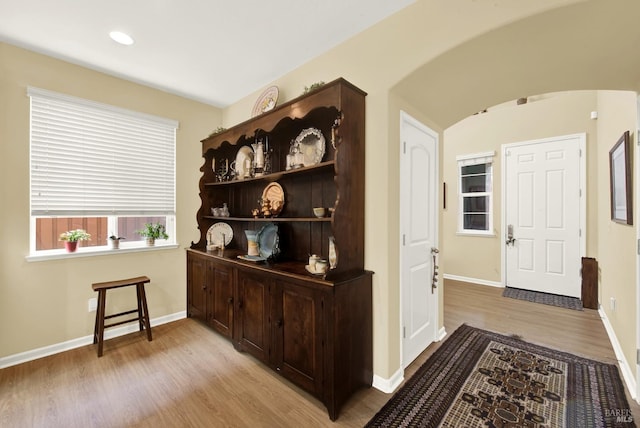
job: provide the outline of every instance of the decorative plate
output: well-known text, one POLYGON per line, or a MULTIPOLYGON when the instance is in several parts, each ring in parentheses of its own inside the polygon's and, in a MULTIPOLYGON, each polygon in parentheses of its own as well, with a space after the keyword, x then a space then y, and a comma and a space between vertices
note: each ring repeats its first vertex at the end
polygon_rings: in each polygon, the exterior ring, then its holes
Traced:
POLYGON ((260 256, 269 259, 275 257, 279 254, 279 234, 277 225, 273 223, 268 223, 260 229, 257 235, 257 238, 260 256))
POLYGON ((264 91, 257 100, 252 110, 251 116, 254 117, 271 110, 275 107, 278 99, 279 91, 277 86, 271 86, 264 91))
POLYGON ((305 270, 306 268, 307 272, 313 275, 321 276, 326 274, 326 272, 317 272, 313 270, 311 270, 309 265, 305 265, 305 270))
POLYGON ((236 156, 235 165, 236 176, 238 180, 244 180, 245 176, 249 176, 252 162, 253 163, 254 154, 253 149, 249 146, 242 146, 238 151, 236 156), (247 158, 249 161, 249 165, 246 165, 247 158))
POLYGON ((295 141, 298 146, 300 151, 303 155, 303 162, 304 166, 311 166, 320 163, 325 153, 325 139, 321 131, 315 128, 306 128, 297 136, 295 141))
POLYGON ((284 206, 284 192, 280 184, 273 182, 266 186, 264 190, 263 189, 262 199, 268 199, 271 204, 271 214, 274 216, 278 215, 282 210, 284 206))
POLYGON ((219 222, 214 224, 208 229, 207 236, 208 241, 212 244, 217 245, 222 244, 224 236, 224 245, 226 246, 230 243, 233 238, 233 229, 227 223, 219 222))

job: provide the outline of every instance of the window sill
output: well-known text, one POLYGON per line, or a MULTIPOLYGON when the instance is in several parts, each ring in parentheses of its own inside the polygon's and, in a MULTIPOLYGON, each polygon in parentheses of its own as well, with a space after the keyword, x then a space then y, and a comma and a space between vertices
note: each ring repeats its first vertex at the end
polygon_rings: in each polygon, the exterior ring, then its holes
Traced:
POLYGON ((476 237, 494 237, 497 235, 493 232, 481 232, 477 231, 479 232, 458 232, 455 234, 459 236, 476 237))
POLYGON ((159 251, 179 248, 179 244, 157 244, 154 246, 142 246, 122 247, 118 249, 111 249, 105 246, 101 247, 90 247, 80 248, 75 252, 68 252, 62 249, 57 250, 43 251, 39 252, 42 254, 29 255, 24 258, 29 262, 34 262, 61 259, 66 259, 99 256, 152 251, 159 251))

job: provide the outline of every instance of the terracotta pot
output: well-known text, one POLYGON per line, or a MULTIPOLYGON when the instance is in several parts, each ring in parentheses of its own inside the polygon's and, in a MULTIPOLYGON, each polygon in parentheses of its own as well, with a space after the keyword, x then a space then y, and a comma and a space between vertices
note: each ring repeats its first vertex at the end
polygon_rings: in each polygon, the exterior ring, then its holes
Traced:
POLYGON ((74 252, 76 251, 78 242, 76 241, 65 241, 65 248, 67 252, 74 252))
POLYGON ((146 238, 146 245, 149 246, 154 246, 155 244, 155 239, 153 238, 146 238))

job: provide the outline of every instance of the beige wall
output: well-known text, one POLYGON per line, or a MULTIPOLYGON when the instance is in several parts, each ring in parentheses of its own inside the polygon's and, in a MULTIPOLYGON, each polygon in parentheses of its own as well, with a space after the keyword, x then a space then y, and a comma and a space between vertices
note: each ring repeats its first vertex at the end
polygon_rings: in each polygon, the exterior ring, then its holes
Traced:
MULTIPOLYGON (((374 374, 387 380, 400 370, 400 358, 398 237, 399 229, 399 155, 396 129, 402 107, 437 130, 442 130, 482 108, 529 94, 544 93, 561 90, 609 88, 637 90, 640 56, 615 52, 635 52, 639 29, 634 20, 640 13, 640 2, 629 0, 606 2, 574 0, 504 1, 498 3, 472 0, 418 0, 414 4, 273 82, 281 88, 281 103, 300 94, 305 85, 342 76, 369 93, 367 98, 366 207, 366 267, 374 272, 374 374)), ((2 273, 2 306, 8 298, 16 306, 0 316, 3 327, 0 354, 8 354, 91 333, 91 315, 82 311, 89 296, 87 271, 107 276, 107 261, 48 262, 26 265, 23 257, 26 250, 28 171, 19 166, 27 164, 27 150, 12 146, 3 162, 14 163, 3 175, 3 207, 9 199, 14 205, 4 217, 2 259, 11 274, 2 273), (41 311, 53 323, 40 334, 34 320, 20 313, 27 309, 41 311), (8 189, 8 178, 12 179, 17 188, 8 189), (78 277, 71 270, 79 269, 85 273, 78 277), (52 289, 49 278, 59 278, 52 289), (61 308, 52 312, 49 303, 61 308)), ((179 234, 182 245, 195 238, 195 213, 198 206, 196 189, 200 159, 198 140, 219 124, 216 110, 37 56, 28 61, 18 58, 19 68, 11 73, 10 85, 3 82, 2 92, 10 95, 5 104, 19 109, 7 119, 16 130, 2 130, 2 144, 12 140, 25 143, 24 85, 32 84, 84 96, 97 95, 98 100, 141 109, 181 121, 178 162, 179 195, 179 234)), ((135 260, 120 260, 122 272, 137 273, 140 265, 153 264, 163 302, 156 302, 158 313, 184 310, 184 253, 180 250, 165 253, 166 261, 140 254, 135 260)), ((251 95, 224 110, 222 123, 227 127, 247 119, 260 90, 251 95)), ((17 54, 5 50, 3 63, 17 54)))
MULTIPOLYGON (((5 44, 0 44, 0 138, 2 167, 0 171, 0 233, 3 238, 0 249, 0 357, 6 356, 78 338, 92 334, 95 313, 88 313, 87 300, 95 296, 90 283, 140 275, 148 275, 153 281, 147 288, 150 315, 155 318, 184 311, 186 303, 185 279, 186 275, 185 247, 198 238, 195 215, 199 207, 198 184, 201 162, 200 141, 221 123, 221 110, 99 73, 91 70, 5 44), (27 86, 33 86, 177 120, 180 124, 177 134, 176 154, 177 196, 177 237, 180 249, 34 262, 25 261, 29 250, 29 99, 26 94, 27 86)), ((109 295, 107 308, 127 310, 136 305, 134 291, 124 289, 109 295)))
MULTIPOLYGON (((299 96, 305 86, 318 81, 330 81, 337 77, 344 77, 368 93, 367 107, 365 266, 375 272, 373 279, 374 312, 374 374, 386 380, 397 374, 400 369, 399 256, 399 170, 398 127, 400 109, 405 109, 437 132, 452 124, 442 120, 437 111, 456 109, 458 121, 469 114, 469 105, 482 101, 470 97, 463 103, 452 103, 448 98, 449 94, 438 93, 438 100, 422 92, 428 81, 419 77, 421 68, 449 50, 456 50, 457 46, 491 30, 528 16, 564 5, 581 2, 550 0, 536 2, 518 3, 518 7, 496 8, 481 2, 458 0, 445 2, 434 0, 419 0, 411 6, 273 82, 280 88, 280 103, 299 96), (414 74, 418 75, 407 87, 398 84, 414 74)), ((228 127, 245 120, 260 92, 260 90, 224 110, 224 126, 228 127)), ((462 74, 457 67, 447 83, 456 85, 462 74)), ((479 86, 471 95, 484 89, 479 86)), ((441 240, 440 245, 445 249, 447 244, 441 240)))
POLYGON ((597 121, 590 119, 590 112, 598 109, 596 91, 574 91, 529 97, 528 104, 518 105, 513 101, 489 109, 486 113, 471 116, 444 130, 444 179, 447 184, 447 208, 444 212, 442 228, 443 238, 447 243, 447 250, 443 255, 446 265, 445 274, 497 283, 502 282, 501 261, 502 240, 500 235, 502 228, 501 219, 502 207, 501 200, 502 172, 501 145, 506 144, 572 134, 587 133, 587 205, 587 255, 594 255, 597 241, 597 198, 589 195, 595 195, 597 171, 597 121), (467 236, 458 234, 458 174, 456 156, 491 151, 495 152, 493 174, 493 194, 494 236, 467 236))
MULTIPOLYGON (((598 95, 598 138, 597 155, 599 176, 597 185, 598 211, 598 249, 600 302, 614 330, 623 352, 634 373, 636 369, 636 330, 638 310, 636 292, 636 234, 638 215, 634 212, 634 226, 624 225, 611 221, 610 210, 609 151, 625 131, 630 130, 632 153, 638 148, 637 143, 636 122, 637 109, 636 94, 627 92, 601 91, 598 95), (610 304, 611 297, 616 299, 616 311, 612 310, 610 304)), ((633 182, 633 188, 637 189, 637 183, 633 182)), ((634 171, 640 166, 633 164, 634 171)), ((634 197, 634 204, 637 193, 636 189, 634 197)))

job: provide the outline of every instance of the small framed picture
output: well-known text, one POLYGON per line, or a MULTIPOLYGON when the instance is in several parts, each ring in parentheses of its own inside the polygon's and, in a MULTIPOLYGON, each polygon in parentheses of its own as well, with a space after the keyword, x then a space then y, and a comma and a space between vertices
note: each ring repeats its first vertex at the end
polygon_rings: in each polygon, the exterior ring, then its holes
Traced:
POLYGON ((630 137, 629 130, 624 133, 609 152, 610 172, 611 212, 611 217, 612 221, 629 225, 633 225, 632 198, 632 163, 630 137))

